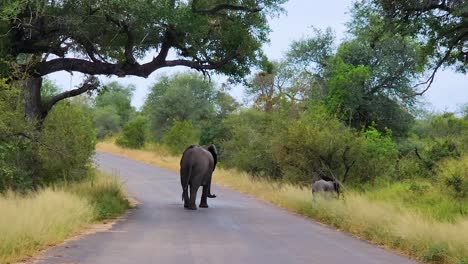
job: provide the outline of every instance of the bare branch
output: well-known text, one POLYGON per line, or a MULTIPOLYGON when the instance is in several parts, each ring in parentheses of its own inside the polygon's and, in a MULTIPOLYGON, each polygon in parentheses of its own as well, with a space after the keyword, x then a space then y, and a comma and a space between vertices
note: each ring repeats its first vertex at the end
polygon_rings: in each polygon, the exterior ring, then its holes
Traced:
POLYGON ((415 88, 422 85, 426 85, 426 86, 422 91, 414 93, 410 95, 403 97, 403 99, 407 99, 416 96, 420 96, 427 92, 428 90, 431 86, 435 78, 435 76, 438 71, 445 61, 448 59, 453 48, 454 47, 450 47, 446 52, 443 58, 439 60, 439 61, 433 71, 429 78, 425 81, 417 84, 416 85, 412 87, 415 88))
POLYGON ((96 77, 92 76, 91 76, 84 80, 84 81, 81 87, 74 89, 58 94, 53 97, 44 105, 42 110, 45 115, 50 111, 55 104, 62 100, 85 93, 86 92, 92 91, 97 89, 100 85, 99 81, 96 77))

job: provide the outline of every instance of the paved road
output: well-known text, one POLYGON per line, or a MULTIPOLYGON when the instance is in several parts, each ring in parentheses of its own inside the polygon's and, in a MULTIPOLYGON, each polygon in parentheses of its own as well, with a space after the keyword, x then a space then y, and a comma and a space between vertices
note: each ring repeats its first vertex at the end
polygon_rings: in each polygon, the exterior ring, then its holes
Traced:
POLYGON ((229 264, 266 263, 270 264, 303 263, 311 264, 338 263, 390 263, 394 264, 415 263, 406 258, 295 215, 266 203, 221 186, 213 186, 213 192, 219 196, 209 200, 210 208, 194 211, 184 210, 181 200, 181 189, 177 173, 144 163, 105 153, 98 153, 96 159, 98 166, 104 171, 116 173, 121 177, 130 193, 139 199, 142 203, 131 212, 125 221, 120 221, 109 230, 85 236, 80 239, 70 241, 61 246, 48 250, 37 263, 53 263, 120 264, 129 263, 134 264, 155 263, 168 264, 172 263, 195 264, 229 264))

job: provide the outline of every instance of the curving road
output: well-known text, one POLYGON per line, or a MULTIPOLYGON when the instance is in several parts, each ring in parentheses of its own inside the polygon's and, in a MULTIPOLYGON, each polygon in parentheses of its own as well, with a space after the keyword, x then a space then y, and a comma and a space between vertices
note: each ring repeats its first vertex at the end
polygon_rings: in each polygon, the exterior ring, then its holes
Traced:
POLYGON ((71 240, 47 251, 35 263, 125 264, 123 263, 140 264, 148 263, 223 264, 266 263, 270 264, 301 263, 313 264, 334 263, 364 264, 369 263, 416 263, 401 256, 329 228, 266 203, 221 186, 214 186, 213 191, 219 197, 209 200, 210 208, 193 211, 183 209, 181 198, 181 189, 177 173, 141 162, 106 153, 97 153, 96 162, 101 170, 114 173, 122 178, 130 194, 136 197, 141 203, 136 209, 132 209, 126 220, 117 222, 110 230, 84 236, 76 240, 71 240))

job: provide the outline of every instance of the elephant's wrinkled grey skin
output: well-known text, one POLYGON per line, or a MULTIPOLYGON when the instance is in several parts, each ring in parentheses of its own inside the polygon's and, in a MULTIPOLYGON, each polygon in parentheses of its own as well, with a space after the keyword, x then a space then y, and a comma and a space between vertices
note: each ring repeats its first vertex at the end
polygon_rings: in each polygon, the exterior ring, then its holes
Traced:
POLYGON ((211 194, 211 184, 212 174, 215 168, 217 161, 217 151, 214 145, 205 146, 191 145, 183 153, 180 163, 180 171, 182 190, 182 199, 184 202, 184 208, 195 210, 197 209, 195 202, 197 192, 199 187, 203 186, 202 196, 199 207, 208 209, 207 198, 213 198, 217 196, 211 194), (190 196, 189 193, 189 187, 190 189, 190 196))
POLYGON ((338 181, 326 181, 322 179, 313 183, 312 188, 312 193, 314 194, 319 192, 332 193, 336 193, 339 198, 341 185, 338 181))

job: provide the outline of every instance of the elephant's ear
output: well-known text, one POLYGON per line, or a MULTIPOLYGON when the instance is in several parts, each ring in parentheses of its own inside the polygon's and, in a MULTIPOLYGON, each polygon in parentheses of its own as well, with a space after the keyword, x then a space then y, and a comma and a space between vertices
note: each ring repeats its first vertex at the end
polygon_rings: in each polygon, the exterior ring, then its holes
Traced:
POLYGON ((212 155, 214 160, 214 166, 213 171, 216 167, 217 161, 218 159, 218 155, 217 150, 214 144, 212 144, 208 146, 207 149, 212 155))

